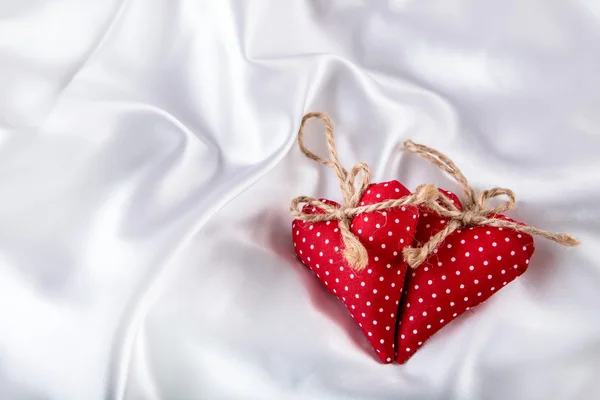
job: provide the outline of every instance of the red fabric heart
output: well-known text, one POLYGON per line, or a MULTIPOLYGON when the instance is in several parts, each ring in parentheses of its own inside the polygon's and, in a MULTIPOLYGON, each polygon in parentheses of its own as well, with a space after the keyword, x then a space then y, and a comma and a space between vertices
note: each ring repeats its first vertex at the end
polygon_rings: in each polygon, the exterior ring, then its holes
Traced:
MULTIPOLYGON (((395 327, 397 322, 397 313, 407 267, 402 258, 402 248, 412 244, 418 221, 418 209, 414 206, 405 206, 386 210, 360 214, 354 218, 351 224, 351 230, 365 246, 369 255, 369 263, 363 271, 355 271, 349 266, 343 256, 343 245, 337 221, 331 221, 311 223, 295 219, 292 225, 295 250, 300 260, 312 270, 328 290, 343 302, 361 328, 383 363, 390 363, 394 358, 395 327)), ((367 205, 407 196, 411 192, 396 180, 384 183, 373 184, 368 187, 361 200, 360 205, 367 205)), ((307 213, 322 213, 320 209, 305 205, 303 211, 307 213)), ((339 206, 336 202, 327 201, 328 204, 339 206)))
MULTIPOLYGON (((517 277, 525 272, 534 249, 534 242, 531 235, 508 229, 484 226, 460 229, 449 235, 446 239, 428 258, 425 262, 407 275, 396 340, 397 346, 397 362, 404 363, 412 356, 425 341, 447 324, 468 310, 480 304, 517 277)), ((448 220, 422 206, 414 242, 423 244, 444 227, 448 220)), ((454 193, 439 190, 461 210, 462 205, 454 193)), ((491 217, 513 221, 501 215, 495 215, 491 217)))

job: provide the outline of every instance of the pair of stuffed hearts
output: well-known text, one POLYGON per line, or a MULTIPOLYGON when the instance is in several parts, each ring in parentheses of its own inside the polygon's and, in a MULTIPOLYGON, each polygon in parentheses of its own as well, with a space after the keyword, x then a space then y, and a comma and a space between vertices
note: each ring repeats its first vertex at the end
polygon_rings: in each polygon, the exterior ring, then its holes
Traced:
MULTIPOLYGON (((369 261, 365 269, 356 272, 342 256, 343 243, 337 221, 309 222, 295 219, 292 225, 295 251, 301 261, 311 269, 330 292, 341 300, 360 327, 383 363, 391 363, 394 359, 401 364, 411 357, 429 337, 466 311, 483 302, 526 270, 534 248, 531 235, 512 230, 485 226, 461 229, 454 232, 416 269, 407 271, 407 266, 402 257, 402 251, 405 247, 426 242, 447 224, 448 220, 425 207, 406 206, 380 211, 368 212, 358 215, 352 220, 351 229, 368 251, 369 261)), ((397 181, 369 185, 360 202, 360 206, 408 196, 411 192, 397 181)), ((318 208, 306 204, 302 211, 309 214, 323 212, 318 208)), ((459 199, 451 192, 440 191, 460 208, 459 199)), ((332 206, 338 203, 323 200, 332 206)))
POLYGON ((567 246, 577 246, 580 241, 565 233, 553 234, 514 221, 500 214, 514 207, 516 199, 513 191, 503 188, 494 188, 477 193, 468 183, 467 179, 449 158, 432 148, 409 141, 404 142, 406 149, 426 159, 453 177, 465 193, 464 205, 453 193, 424 184, 414 195, 398 181, 370 184, 370 169, 365 163, 358 163, 349 171, 343 168, 338 159, 333 132, 333 124, 325 114, 312 112, 304 115, 298 134, 298 145, 308 158, 333 168, 338 178, 344 201, 342 205, 326 200, 300 196, 292 201, 290 211, 295 219, 292 225, 293 241, 297 257, 313 271, 327 289, 343 302, 382 361, 404 363, 435 333, 465 312, 485 301, 525 271, 534 250, 533 233, 567 246), (303 143, 303 128, 310 118, 319 118, 324 124, 330 159, 324 159, 308 150, 303 143), (485 201, 500 195, 506 196, 509 200, 489 210, 485 201), (362 172, 362 182, 355 188, 355 179, 362 172), (296 206, 306 203, 300 212, 296 206))

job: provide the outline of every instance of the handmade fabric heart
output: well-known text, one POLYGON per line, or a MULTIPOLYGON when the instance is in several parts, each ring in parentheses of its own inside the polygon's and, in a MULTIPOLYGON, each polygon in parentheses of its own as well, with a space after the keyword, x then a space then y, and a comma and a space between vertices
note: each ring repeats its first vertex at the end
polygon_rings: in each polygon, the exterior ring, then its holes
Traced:
MULTIPOLYGON (((534 249, 534 243, 531 235, 508 229, 486 226, 476 226, 457 230, 448 236, 417 269, 409 273, 406 279, 405 292, 401 307, 402 313, 397 332, 397 341, 398 349, 397 362, 404 363, 417 351, 426 340, 454 319, 483 302, 517 277, 525 272, 534 249)), ((426 243, 448 224, 449 220, 423 206, 415 238, 415 243, 426 243)), ((454 193, 439 190, 461 210, 462 206, 454 193)), ((500 214, 492 217, 512 221, 500 214)))
MULTIPOLYGON (((327 289, 342 301, 358 324, 383 363, 390 363, 394 358, 394 344, 397 313, 407 267, 402 258, 402 249, 407 245, 412 243, 418 220, 418 209, 414 206, 404 206, 380 211, 366 212, 354 217, 351 224, 351 230, 365 247, 368 253, 368 265, 358 272, 347 262, 343 255, 344 245, 337 221, 309 222, 295 219, 292 224, 294 249, 300 260, 312 270, 327 289)), ((409 195, 410 191, 397 181, 369 185, 359 204, 364 206, 409 195)), ((302 212, 317 214, 324 212, 319 208, 305 205, 302 212)), ((338 203, 322 200, 328 204, 339 207, 338 203)))
POLYGON ((454 194, 444 191, 438 193, 438 199, 429 201, 426 205, 421 205, 421 215, 416 236, 418 248, 405 248, 403 252, 405 260, 413 270, 406 279, 405 292, 401 308, 402 314, 397 331, 397 362, 404 363, 433 334, 466 311, 480 304, 517 277, 525 272, 534 249, 533 233, 567 246, 576 246, 580 242, 566 233, 554 234, 519 223, 506 217, 502 213, 513 208, 516 201, 515 195, 510 189, 496 188, 485 190, 478 194, 468 183, 467 179, 449 158, 429 147, 405 141, 406 148, 428 160, 451 175, 463 189, 466 201, 462 204, 454 194), (492 208, 487 208, 487 201, 498 196, 504 196, 509 200, 492 208))

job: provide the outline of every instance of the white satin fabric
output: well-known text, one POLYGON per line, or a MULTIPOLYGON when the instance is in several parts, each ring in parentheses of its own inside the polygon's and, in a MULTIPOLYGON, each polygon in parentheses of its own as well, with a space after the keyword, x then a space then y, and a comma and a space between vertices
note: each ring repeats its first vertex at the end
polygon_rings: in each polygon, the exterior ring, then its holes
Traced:
MULTIPOLYGON (((0 399, 94 400, 99 399, 480 399, 499 400, 598 399, 600 395, 600 111, 600 3, 595 0, 442 0, 232 1, 183 0, 0 0, 0 399), (510 216, 546 230, 573 232, 584 244, 571 250, 539 238, 529 271, 485 304, 437 334, 405 365, 381 365, 346 311, 292 255, 288 200, 302 194, 341 200, 334 172, 305 158, 295 146, 295 134, 304 111, 327 111, 336 122, 338 150, 346 167, 363 160, 372 166, 374 181, 398 179, 411 189, 427 181, 455 191, 457 186, 428 163, 400 150, 406 138, 434 146, 452 157, 479 190, 498 185, 514 189, 520 205, 510 216)), ((311 124, 309 146, 324 155, 325 147, 318 124, 311 124)))

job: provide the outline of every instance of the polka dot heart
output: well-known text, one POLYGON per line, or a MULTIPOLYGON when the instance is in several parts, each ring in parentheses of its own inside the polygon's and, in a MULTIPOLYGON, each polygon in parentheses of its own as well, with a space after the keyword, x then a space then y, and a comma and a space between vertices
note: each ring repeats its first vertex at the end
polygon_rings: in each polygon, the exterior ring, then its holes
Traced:
MULTIPOLYGON (((395 357, 394 346, 397 313, 407 267, 402 258, 402 249, 407 245, 412 244, 418 220, 418 210, 414 205, 386 210, 360 214, 351 222, 351 230, 359 239, 368 251, 369 261, 365 270, 356 271, 349 267, 342 254, 343 246, 337 220, 313 223, 296 220, 292 223, 293 239, 296 253, 300 260, 312 270, 327 289, 342 301, 362 330, 383 363, 391 363, 395 357)), ((364 193, 359 205, 367 205, 407 196, 411 192, 396 180, 384 183, 372 184, 364 193)), ((315 207, 304 206, 303 211, 307 213, 319 213, 323 211, 315 207)), ((323 200, 332 205, 339 206, 334 202, 323 200)))
MULTIPOLYGON (((534 250, 534 244, 532 236, 509 229, 486 226, 459 229, 452 233, 428 258, 423 264, 407 275, 401 310, 402 314, 397 330, 397 362, 404 363, 435 333, 465 312, 475 307, 500 290, 526 270, 534 250)), ((415 242, 420 245, 426 242, 446 225, 449 221, 425 208, 421 208, 415 242)), ((461 210, 462 206, 454 193, 439 190, 461 210)), ((513 221, 503 216, 497 215, 493 217, 513 221)))

